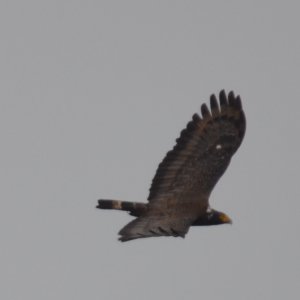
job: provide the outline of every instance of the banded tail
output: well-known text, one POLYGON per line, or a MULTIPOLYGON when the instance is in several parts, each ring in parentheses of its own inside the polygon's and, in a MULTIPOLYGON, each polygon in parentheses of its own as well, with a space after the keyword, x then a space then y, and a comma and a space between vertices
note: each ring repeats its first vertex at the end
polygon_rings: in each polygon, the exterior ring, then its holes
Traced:
POLYGON ((104 209, 109 209, 126 211, 130 213, 130 215, 137 217, 141 216, 141 215, 147 211, 147 205, 146 203, 132 202, 117 200, 100 199, 99 201, 98 199, 98 204, 95 208, 104 209))
POLYGON ((127 211, 133 216, 138 217, 122 228, 119 233, 120 237, 119 240, 123 242, 143 237, 160 236, 179 236, 184 237, 188 229, 182 226, 181 222, 177 222, 178 224, 170 226, 168 218, 163 217, 151 216, 147 215, 148 207, 148 203, 132 202, 117 200, 99 199, 96 208, 103 209, 107 209, 127 211))

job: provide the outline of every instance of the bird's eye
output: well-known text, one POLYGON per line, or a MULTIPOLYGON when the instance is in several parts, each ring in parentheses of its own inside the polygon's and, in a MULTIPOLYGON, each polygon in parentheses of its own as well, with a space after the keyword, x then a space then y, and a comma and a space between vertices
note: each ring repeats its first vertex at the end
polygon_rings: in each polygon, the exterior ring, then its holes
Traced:
POLYGON ((207 210, 207 218, 210 219, 212 218, 213 214, 213 210, 209 207, 207 210))

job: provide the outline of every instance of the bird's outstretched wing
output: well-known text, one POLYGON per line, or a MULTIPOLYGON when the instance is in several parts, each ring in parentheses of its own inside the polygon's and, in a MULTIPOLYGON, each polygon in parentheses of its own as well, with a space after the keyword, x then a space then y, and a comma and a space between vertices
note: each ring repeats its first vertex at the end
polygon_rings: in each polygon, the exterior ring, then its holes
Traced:
POLYGON ((222 90, 219 96, 219 104, 214 94, 210 98, 210 111, 204 103, 201 107, 202 118, 196 113, 181 133, 174 148, 168 153, 159 166, 152 182, 148 199, 149 203, 147 212, 124 227, 119 233, 121 235, 120 240, 124 241, 144 237, 165 235, 178 236, 184 236, 193 222, 199 217, 205 214, 208 206, 208 198, 213 188, 228 166, 232 156, 239 147, 245 134, 246 122, 240 98, 231 91, 228 95, 222 90))
POLYGON ((230 92, 227 97, 224 90, 221 90, 219 97, 220 106, 214 94, 210 98, 210 111, 205 103, 201 107, 202 119, 198 114, 194 114, 192 119, 181 133, 173 149, 169 151, 159 166, 153 179, 148 200, 151 202, 162 201, 171 194, 173 199, 178 197, 184 201, 185 194, 193 193, 199 195, 204 194, 208 196, 219 179, 222 176, 229 164, 232 156, 240 146, 245 133, 246 123, 240 97, 235 97, 233 92, 230 92))

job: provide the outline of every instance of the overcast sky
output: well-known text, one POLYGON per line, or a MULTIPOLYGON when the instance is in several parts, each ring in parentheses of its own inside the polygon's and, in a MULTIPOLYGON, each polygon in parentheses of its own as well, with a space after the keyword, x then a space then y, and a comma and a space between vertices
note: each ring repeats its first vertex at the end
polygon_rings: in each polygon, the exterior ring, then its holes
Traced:
POLYGON ((1 242, 0 253, 0 298, 5 300, 102 299, 146 300, 151 299, 193 299, 268 300, 297 299, 299 295, 300 267, 300 195, 299 188, 300 72, 299 5, 297 1, 65 1, 29 1, 2 1, 0 5, 0 136, 1 140, 0 171, 1 190, 0 229, 1 242), (123 212, 101 211, 94 208, 99 198, 112 198, 146 202, 151 181, 157 166, 194 113, 199 112, 201 103, 208 102, 211 93, 218 93, 223 88, 241 95, 247 120, 247 130, 243 144, 234 157, 230 166, 211 195, 211 206, 228 214, 233 220, 233 225, 191 228, 186 238, 152 238, 123 243, 117 241, 118 230, 133 218, 123 212))

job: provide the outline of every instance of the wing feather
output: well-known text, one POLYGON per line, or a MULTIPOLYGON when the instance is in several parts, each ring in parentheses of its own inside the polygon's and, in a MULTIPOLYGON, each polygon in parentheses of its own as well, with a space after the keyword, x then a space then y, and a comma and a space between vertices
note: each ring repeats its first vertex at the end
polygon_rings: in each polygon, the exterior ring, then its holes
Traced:
POLYGON ((164 160, 160 163, 152 182, 148 199, 150 202, 161 201, 167 196, 172 196, 172 198, 184 197, 185 194, 201 195, 201 193, 209 196, 212 189, 224 172, 229 164, 231 158, 241 144, 245 133, 246 123, 240 97, 231 92, 227 95, 223 89, 219 95, 219 104, 214 94, 210 98, 210 111, 206 104, 201 105, 202 119, 198 114, 194 114, 191 121, 188 123, 186 128, 181 132, 180 137, 176 140, 176 144, 172 150, 168 152, 164 160))

